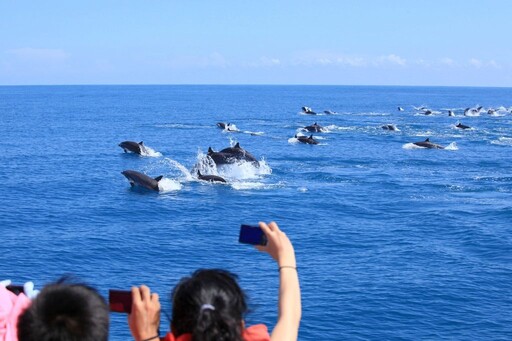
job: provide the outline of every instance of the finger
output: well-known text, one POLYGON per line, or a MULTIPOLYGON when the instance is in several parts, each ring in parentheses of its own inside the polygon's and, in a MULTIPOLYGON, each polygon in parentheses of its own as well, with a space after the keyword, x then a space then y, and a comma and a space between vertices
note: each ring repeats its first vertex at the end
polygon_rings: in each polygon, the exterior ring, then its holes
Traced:
POLYGON ((152 293, 151 296, 151 301, 154 302, 158 302, 159 300, 159 295, 156 293, 152 293))
POLYGON ((149 301, 150 299, 150 290, 148 286, 142 285, 140 288, 142 301, 149 301))
POLYGON ((141 295, 138 287, 132 287, 131 290, 132 296, 132 300, 133 304, 140 303, 141 301, 141 295))
POLYGON ((280 231, 280 230, 277 224, 273 221, 268 224, 269 226, 272 230, 278 232, 276 231, 280 231))
POLYGON ((259 222, 259 226, 263 231, 266 235, 270 234, 272 231, 270 227, 265 223, 263 222, 259 222))

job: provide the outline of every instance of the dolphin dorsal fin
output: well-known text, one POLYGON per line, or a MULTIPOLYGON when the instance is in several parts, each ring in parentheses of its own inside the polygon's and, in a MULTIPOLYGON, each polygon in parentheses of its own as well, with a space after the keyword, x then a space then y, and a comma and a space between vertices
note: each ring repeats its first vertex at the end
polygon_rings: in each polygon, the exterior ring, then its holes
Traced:
POLYGON ((198 176, 200 177, 202 174, 201 175, 200 170, 198 170, 197 173, 198 176))
POLYGON ((241 148, 239 144, 239 143, 238 141, 234 147, 235 148, 241 148))
POLYGON ((153 179, 158 182, 163 178, 163 175, 161 175, 155 178, 153 179))
POLYGON ((213 149, 210 147, 209 147, 208 151, 209 155, 210 153, 214 153, 213 149))
POLYGON ((294 138, 297 138, 297 135, 295 134, 294 138))
POLYGON ((430 139, 428 138, 423 142, 430 142, 430 139))
POLYGON ((143 141, 141 141, 140 140, 139 145, 143 145, 143 141))
POLYGON ((313 134, 311 134, 309 138, 312 139, 313 138, 313 134))

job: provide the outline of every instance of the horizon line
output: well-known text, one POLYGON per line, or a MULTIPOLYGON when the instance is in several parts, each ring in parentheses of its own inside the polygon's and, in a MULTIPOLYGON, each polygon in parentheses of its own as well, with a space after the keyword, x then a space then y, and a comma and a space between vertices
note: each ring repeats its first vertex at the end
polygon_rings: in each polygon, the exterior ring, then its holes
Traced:
POLYGON ((50 87, 55 86, 55 87, 64 86, 320 86, 327 86, 331 87, 335 86, 342 87, 424 87, 459 88, 501 88, 505 89, 512 88, 512 86, 487 86, 465 85, 402 85, 380 84, 287 84, 283 83, 278 84, 250 83, 228 83, 230 84, 222 83, 85 83, 83 84, 77 83, 75 84, 0 84, 0 87, 46 87, 46 86, 50 87))

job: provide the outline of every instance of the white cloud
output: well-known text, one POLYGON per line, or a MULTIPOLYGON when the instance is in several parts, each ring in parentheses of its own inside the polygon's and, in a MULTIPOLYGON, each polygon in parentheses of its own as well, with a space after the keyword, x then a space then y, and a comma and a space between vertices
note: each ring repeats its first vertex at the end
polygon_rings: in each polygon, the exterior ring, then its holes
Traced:
POLYGON ((446 58, 442 58, 440 61, 441 64, 449 66, 453 66, 456 65, 455 61, 452 59, 448 57, 444 57, 446 58))
POLYGON ((254 68, 263 67, 273 67, 281 65, 281 60, 277 58, 272 58, 264 56, 258 59, 258 60, 245 63, 241 63, 243 65, 254 68))
POLYGON ((197 67, 204 68, 208 68, 212 67, 217 68, 225 68, 230 66, 230 62, 221 54, 217 52, 215 52, 205 56, 191 56, 183 55, 173 56, 167 59, 163 63, 164 65, 171 68, 193 68, 197 67))
POLYGON ((500 63, 499 65, 495 60, 491 60, 486 64, 489 66, 493 68, 500 69, 501 67, 500 63))
POLYGON ((263 66, 273 66, 280 65, 281 63, 280 59, 277 58, 261 57, 259 61, 259 64, 263 66))
POLYGON ((333 61, 329 58, 319 58, 317 59, 316 59, 314 63, 317 64, 324 65, 328 65, 333 64, 333 61))
POLYGON ((474 67, 478 68, 482 67, 483 64, 481 60, 475 58, 471 58, 469 61, 469 64, 474 67))
POLYGON ((219 53, 215 52, 211 54, 210 55, 203 58, 202 59, 203 66, 211 66, 224 68, 228 66, 229 64, 225 57, 219 53))
POLYGON ((351 66, 355 67, 359 67, 367 65, 367 61, 360 57, 351 57, 341 56, 336 59, 336 63, 339 64, 351 66))
POLYGON ((407 63, 406 59, 394 54, 390 54, 386 56, 382 56, 377 59, 376 64, 380 64, 385 63, 395 64, 401 66, 405 66, 407 63))
POLYGON ((291 65, 298 66, 313 66, 317 65, 324 66, 330 66, 330 65, 358 67, 365 66, 368 64, 368 61, 361 57, 330 53, 314 51, 311 51, 301 54, 290 61, 291 65))

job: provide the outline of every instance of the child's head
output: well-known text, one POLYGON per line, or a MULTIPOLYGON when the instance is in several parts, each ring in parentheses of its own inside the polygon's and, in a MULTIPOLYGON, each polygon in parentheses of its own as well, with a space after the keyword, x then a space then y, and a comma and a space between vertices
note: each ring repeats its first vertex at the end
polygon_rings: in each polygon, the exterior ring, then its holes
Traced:
POLYGON ((26 311, 20 315, 18 322, 18 340, 23 341, 45 341, 54 340, 65 341, 69 340, 92 341, 108 341, 109 309, 104 299, 91 287, 81 284, 68 283, 62 280, 56 283, 45 286, 26 311))
POLYGON ((173 291, 172 299, 173 303, 173 311, 172 326, 173 334, 177 336, 187 333, 193 334, 193 340, 197 341, 204 340, 238 340, 242 341, 243 317, 247 310, 245 295, 237 283, 235 275, 227 271, 214 269, 210 270, 201 269, 194 272, 192 276, 183 278, 173 291))

